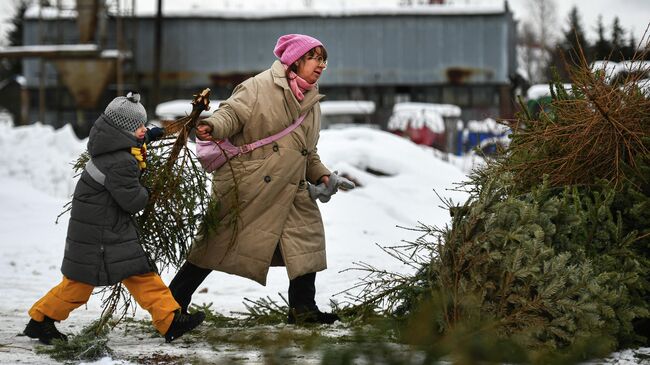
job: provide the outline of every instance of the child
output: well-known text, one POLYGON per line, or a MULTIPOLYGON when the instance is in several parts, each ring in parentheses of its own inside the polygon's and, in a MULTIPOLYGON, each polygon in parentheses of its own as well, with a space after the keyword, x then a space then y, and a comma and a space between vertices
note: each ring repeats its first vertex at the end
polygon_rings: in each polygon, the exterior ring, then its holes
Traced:
MULTIPOLYGON (((53 339, 67 340, 67 336, 58 331, 53 322, 66 319, 71 311, 87 302, 95 286, 106 286, 122 282, 139 304, 151 314, 154 326, 169 342, 198 326, 205 318, 203 311, 192 314, 183 313, 167 287, 155 272, 139 242, 137 230, 132 215, 143 209, 147 203, 149 196, 147 189, 139 183, 141 170, 146 167, 143 140, 147 131, 144 125, 147 120, 145 108, 139 102, 139 94, 130 93, 125 97, 117 97, 110 103, 91 129, 88 144, 90 159, 76 186, 73 198, 62 268, 63 277, 62 282, 52 289, 28 310, 31 318, 23 333, 48 345, 53 339)), ((159 129, 150 131, 158 138, 162 134, 159 129)))

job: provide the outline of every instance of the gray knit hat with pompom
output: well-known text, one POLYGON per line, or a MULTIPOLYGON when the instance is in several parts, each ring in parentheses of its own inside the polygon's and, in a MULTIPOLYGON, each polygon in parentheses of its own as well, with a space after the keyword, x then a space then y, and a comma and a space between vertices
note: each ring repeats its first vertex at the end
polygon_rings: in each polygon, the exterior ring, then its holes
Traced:
POLYGON ((129 92, 126 97, 120 96, 113 99, 105 109, 104 113, 115 126, 130 132, 134 132, 142 125, 147 124, 147 119, 146 110, 140 102, 140 94, 129 92))

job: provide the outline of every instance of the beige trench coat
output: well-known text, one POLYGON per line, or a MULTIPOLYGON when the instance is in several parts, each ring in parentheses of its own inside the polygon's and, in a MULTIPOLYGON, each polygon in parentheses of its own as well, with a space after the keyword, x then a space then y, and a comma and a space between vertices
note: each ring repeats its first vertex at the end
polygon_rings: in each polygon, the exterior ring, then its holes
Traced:
POLYGON ((290 280, 301 275, 326 269, 326 258, 324 229, 318 205, 309 197, 306 181, 314 183, 323 175, 329 175, 330 171, 321 163, 317 150, 320 127, 320 107, 318 103, 322 97, 316 88, 306 92, 304 100, 299 103, 289 88, 283 67, 277 60, 271 68, 247 80, 235 88, 231 97, 220 105, 219 109, 203 122, 213 127, 212 136, 216 139, 229 138, 234 145, 243 145, 267 137, 284 129, 303 113, 308 113, 301 125, 288 135, 270 144, 231 160, 237 183, 239 217, 236 238, 231 246, 234 230, 231 222, 234 214, 235 189, 230 168, 227 163, 213 174, 213 197, 221 204, 218 217, 222 223, 211 232, 196 237, 187 260, 198 266, 246 277, 265 285, 270 264, 285 264, 290 280))

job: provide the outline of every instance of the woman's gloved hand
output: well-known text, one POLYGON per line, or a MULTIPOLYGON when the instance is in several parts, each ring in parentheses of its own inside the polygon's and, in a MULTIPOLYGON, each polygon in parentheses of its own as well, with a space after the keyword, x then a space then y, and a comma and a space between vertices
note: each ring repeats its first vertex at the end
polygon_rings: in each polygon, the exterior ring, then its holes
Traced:
POLYGON ((324 203, 328 202, 331 198, 338 190, 340 188, 343 190, 350 190, 355 188, 355 184, 350 180, 338 175, 338 171, 334 171, 329 177, 329 181, 327 183, 321 183, 317 185, 308 184, 308 189, 310 196, 313 200, 317 199, 324 203))
POLYGON ((316 185, 309 183, 307 183, 307 188, 310 196, 313 201, 317 200, 321 194, 323 194, 327 188, 325 184, 323 183, 316 185))

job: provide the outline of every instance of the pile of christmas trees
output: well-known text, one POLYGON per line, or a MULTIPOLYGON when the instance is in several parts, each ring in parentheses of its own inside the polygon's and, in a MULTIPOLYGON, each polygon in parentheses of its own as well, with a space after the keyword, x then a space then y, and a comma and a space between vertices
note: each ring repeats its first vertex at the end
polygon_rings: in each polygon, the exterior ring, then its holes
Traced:
POLYGON ((389 250, 392 255, 419 268, 411 277, 392 275, 371 268, 363 284, 366 288, 359 297, 363 303, 386 309, 390 315, 403 319, 406 324, 401 333, 406 341, 430 350, 454 352, 453 346, 468 346, 461 353, 468 355, 473 343, 490 343, 492 355, 475 353, 475 359, 490 359, 493 354, 502 361, 545 362, 552 355, 571 349, 580 352, 578 358, 598 355, 623 347, 647 344, 650 328, 650 154, 650 98, 639 90, 631 79, 622 86, 608 84, 602 74, 592 73, 585 63, 572 69, 573 90, 567 92, 560 84, 552 85, 553 99, 550 111, 534 119, 523 110, 516 120, 507 121, 512 130, 511 147, 485 167, 473 173, 463 188, 470 192, 470 199, 462 206, 449 205, 452 221, 450 227, 418 227, 424 234, 417 241, 389 250), (505 341, 506 347, 498 347, 498 341, 505 341))

